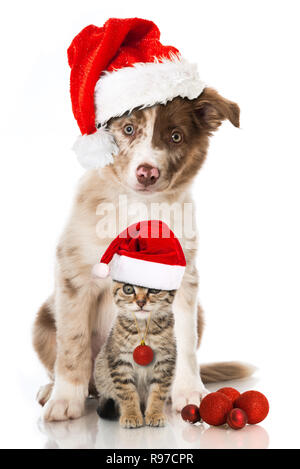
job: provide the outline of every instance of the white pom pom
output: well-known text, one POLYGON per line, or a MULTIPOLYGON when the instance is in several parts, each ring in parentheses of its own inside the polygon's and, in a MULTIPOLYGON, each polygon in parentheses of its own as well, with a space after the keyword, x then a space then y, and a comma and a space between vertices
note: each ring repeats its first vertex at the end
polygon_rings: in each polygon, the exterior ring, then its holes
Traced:
POLYGON ((103 263, 97 263, 99 264, 95 264, 92 269, 92 274, 94 277, 101 278, 107 278, 109 275, 109 267, 107 264, 103 263))
POLYGON ((118 148, 113 136, 108 131, 105 126, 103 126, 93 134, 89 135, 80 135, 73 146, 74 153, 75 152, 80 163, 85 169, 96 169, 101 168, 113 162, 113 155, 118 154, 118 148))

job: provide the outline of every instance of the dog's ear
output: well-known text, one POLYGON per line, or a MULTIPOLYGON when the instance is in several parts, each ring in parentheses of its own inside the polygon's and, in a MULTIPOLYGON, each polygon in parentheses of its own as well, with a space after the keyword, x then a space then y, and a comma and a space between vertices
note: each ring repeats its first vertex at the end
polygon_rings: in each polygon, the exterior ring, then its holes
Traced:
POLYGON ((201 95, 194 102, 194 112, 198 125, 209 132, 215 131, 221 124, 223 120, 228 119, 235 127, 239 127, 239 122, 240 110, 237 104, 224 98, 215 90, 211 88, 205 88, 201 95))

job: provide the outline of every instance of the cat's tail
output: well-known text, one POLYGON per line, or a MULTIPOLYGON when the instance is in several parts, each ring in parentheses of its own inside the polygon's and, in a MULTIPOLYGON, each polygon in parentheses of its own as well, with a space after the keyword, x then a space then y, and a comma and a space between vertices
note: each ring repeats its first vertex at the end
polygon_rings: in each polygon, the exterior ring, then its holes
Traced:
POLYGON ((119 416, 119 411, 118 407, 113 399, 100 397, 98 402, 99 402, 98 408, 97 409, 98 416, 104 419, 111 420, 116 420, 119 416))
POLYGON ((220 362, 216 363, 208 364, 201 365, 200 369, 200 373, 203 383, 212 383, 238 379, 245 378, 250 376, 254 373, 256 369, 253 365, 237 362, 220 362))

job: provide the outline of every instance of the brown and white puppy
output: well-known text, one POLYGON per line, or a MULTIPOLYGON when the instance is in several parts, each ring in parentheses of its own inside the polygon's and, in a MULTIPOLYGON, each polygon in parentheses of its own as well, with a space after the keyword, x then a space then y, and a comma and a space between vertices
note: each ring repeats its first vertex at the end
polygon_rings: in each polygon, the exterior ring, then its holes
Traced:
MULTIPOLYGON (((113 238, 127 226, 144 218, 153 218, 152 207, 183 207, 187 204, 193 204, 189 188, 206 156, 210 136, 226 118, 235 126, 239 127, 239 107, 234 103, 223 98, 214 89, 206 88, 198 99, 192 100, 177 98, 165 105, 158 105, 111 120, 108 124, 120 150, 113 163, 101 170, 88 170, 81 180, 69 221, 57 248, 56 284, 54 294, 47 300, 38 313, 34 326, 33 343, 39 356, 49 373, 52 382, 39 390, 38 399, 42 405, 46 404, 43 415, 46 420, 61 420, 80 417, 84 411, 84 403, 88 393, 94 358, 98 353, 108 334, 115 314, 109 280, 98 280, 91 278, 91 268, 100 258, 113 238), (115 233, 105 235, 106 229, 115 225, 115 233), (127 217, 122 216, 125 204, 127 217)), ((178 235, 178 218, 175 211, 163 210, 156 216, 169 224, 181 241, 187 261, 186 272, 174 303, 175 331, 178 355, 175 377, 172 389, 173 408, 180 410, 186 403, 199 401, 205 391, 200 375, 196 354, 197 345, 200 341, 203 327, 202 311, 197 305, 198 281, 195 260, 197 248, 197 233, 187 236, 184 229, 178 235)), ((235 365, 224 366, 218 368, 201 369, 201 373, 205 380, 240 377, 248 371, 235 365)), ((180 222, 184 225, 184 217, 180 222)))

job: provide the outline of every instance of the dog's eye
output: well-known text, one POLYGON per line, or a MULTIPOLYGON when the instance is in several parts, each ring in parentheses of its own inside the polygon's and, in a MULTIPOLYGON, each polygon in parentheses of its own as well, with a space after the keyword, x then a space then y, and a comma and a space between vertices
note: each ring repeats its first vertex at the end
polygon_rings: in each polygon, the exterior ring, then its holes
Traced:
POLYGON ((154 289, 150 289, 147 291, 151 294, 156 294, 160 293, 161 290, 154 289))
POLYGON ((177 144, 181 143, 183 139, 182 133, 178 131, 173 131, 171 137, 172 141, 177 144))
POLYGON ((134 293, 135 291, 133 286, 129 284, 127 284, 123 286, 123 290, 125 294, 129 295, 134 293))
POLYGON ((133 125, 129 124, 127 124, 124 128, 124 132, 126 135, 130 135, 129 136, 134 134, 134 129, 133 125))

